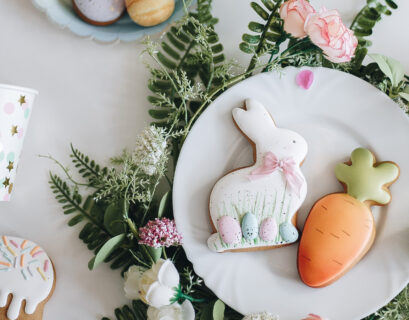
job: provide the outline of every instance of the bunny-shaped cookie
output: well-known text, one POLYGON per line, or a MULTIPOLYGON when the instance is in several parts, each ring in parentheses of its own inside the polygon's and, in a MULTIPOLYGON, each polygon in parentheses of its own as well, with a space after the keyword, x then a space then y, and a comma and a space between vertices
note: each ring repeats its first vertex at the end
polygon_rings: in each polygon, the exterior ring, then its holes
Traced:
POLYGON ((210 249, 217 252, 259 250, 283 246, 295 242, 298 238, 298 232, 295 227, 296 221, 296 214, 304 200, 307 192, 307 184, 299 168, 307 153, 307 144, 303 137, 293 131, 276 127, 272 117, 261 103, 252 99, 246 99, 245 108, 235 108, 232 113, 235 124, 253 145, 254 149, 253 155, 255 163, 251 166, 234 170, 217 181, 210 195, 209 209, 212 226, 215 233, 210 236, 207 243, 210 249))

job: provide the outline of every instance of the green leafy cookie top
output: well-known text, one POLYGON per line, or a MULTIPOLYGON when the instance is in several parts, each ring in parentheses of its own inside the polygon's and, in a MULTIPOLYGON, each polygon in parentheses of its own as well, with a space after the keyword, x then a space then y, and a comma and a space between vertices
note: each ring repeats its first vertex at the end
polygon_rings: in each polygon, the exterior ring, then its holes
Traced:
POLYGON ((387 204, 391 199, 391 197, 385 186, 386 185, 396 180, 399 174, 399 167, 393 163, 386 162, 376 165, 374 156, 370 151, 364 148, 358 148, 353 151, 351 155, 351 165, 341 163, 336 166, 335 173, 338 180, 346 184, 347 188, 347 193, 362 202, 370 200, 380 204, 387 204))

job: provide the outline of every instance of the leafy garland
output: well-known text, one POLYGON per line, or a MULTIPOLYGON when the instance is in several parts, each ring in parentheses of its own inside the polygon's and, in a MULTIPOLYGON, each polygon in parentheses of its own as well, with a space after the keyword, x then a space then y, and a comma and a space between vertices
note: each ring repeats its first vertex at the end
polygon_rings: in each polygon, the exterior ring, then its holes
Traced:
MULTIPOLYGON (((161 257, 171 259, 180 272, 181 280, 180 293, 185 296, 190 295, 194 296, 197 319, 241 319, 242 316, 221 302, 194 273, 191 265, 180 246, 162 247, 157 248, 139 243, 139 227, 145 226, 148 221, 156 218, 173 217, 171 198, 173 173, 181 147, 193 123, 208 105, 227 88, 258 71, 278 70, 287 66, 320 66, 337 69, 353 74, 372 84, 387 94, 408 112, 409 106, 409 77, 404 75, 400 64, 395 60, 379 55, 369 55, 375 61, 364 66, 363 62, 371 42, 366 39, 383 16, 391 14, 398 6, 391 0, 369 0, 355 18, 351 27, 358 39, 358 46, 353 59, 348 63, 336 64, 326 59, 322 51, 307 38, 298 40, 286 33, 279 12, 283 0, 260 0, 250 5, 262 20, 248 23, 250 32, 243 35, 240 49, 251 56, 248 67, 243 71, 235 73, 239 66, 233 61, 226 61, 223 52, 223 48, 214 27, 218 20, 211 13, 211 0, 197 0, 197 10, 188 13, 164 34, 159 45, 146 38, 144 54, 151 58, 147 66, 152 74, 148 84, 152 94, 147 98, 154 107, 148 111, 154 122, 138 137, 135 150, 111 159, 112 167, 102 167, 72 146, 70 156, 74 167, 82 178, 80 182, 74 179, 67 168, 50 156, 65 172, 66 179, 50 172, 50 183, 51 189, 66 215, 75 215, 67 222, 70 227, 85 221, 78 236, 96 256, 89 262, 89 268, 93 269, 102 262, 109 263, 112 269, 121 269, 122 274, 132 265, 148 269, 161 257), (287 47, 280 51, 280 46, 288 40, 287 47), (167 192, 159 192, 158 185, 167 192), (89 196, 83 197, 81 192, 86 192, 89 196)), ((373 320, 405 319, 409 312, 409 289, 407 288, 389 304, 366 319, 373 320)), ((117 320, 147 319, 147 305, 140 300, 134 300, 131 305, 114 310, 117 320)))

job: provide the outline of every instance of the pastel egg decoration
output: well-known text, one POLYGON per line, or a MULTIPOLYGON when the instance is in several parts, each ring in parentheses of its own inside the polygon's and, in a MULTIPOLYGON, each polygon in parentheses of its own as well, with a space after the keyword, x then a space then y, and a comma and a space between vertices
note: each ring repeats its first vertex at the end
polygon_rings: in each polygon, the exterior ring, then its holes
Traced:
POLYGON ((125 0, 72 0, 73 6, 75 11, 80 18, 86 22, 94 25, 101 26, 109 25, 117 21, 122 15, 125 10, 125 0))
POLYGON ((279 231, 281 236, 284 241, 284 242, 288 243, 295 242, 298 238, 298 231, 292 224, 288 222, 285 222, 280 224, 279 231))
POLYGON ((259 234, 260 238, 264 241, 269 242, 274 240, 277 234, 278 229, 276 221, 271 217, 267 217, 269 218, 264 219, 262 223, 261 224, 259 234))
POLYGON ((222 216, 218 221, 218 227, 219 233, 224 243, 229 244, 236 244, 240 242, 242 237, 242 233, 239 222, 233 218, 229 216, 222 216))
POLYGON ((249 241, 255 239, 258 235, 258 223, 257 219, 253 213, 247 212, 242 219, 241 227, 242 233, 244 238, 249 241))
POLYGON ((134 22, 141 26, 149 27, 157 25, 167 20, 171 16, 174 11, 175 7, 175 0, 126 0, 126 7, 129 15, 134 22))

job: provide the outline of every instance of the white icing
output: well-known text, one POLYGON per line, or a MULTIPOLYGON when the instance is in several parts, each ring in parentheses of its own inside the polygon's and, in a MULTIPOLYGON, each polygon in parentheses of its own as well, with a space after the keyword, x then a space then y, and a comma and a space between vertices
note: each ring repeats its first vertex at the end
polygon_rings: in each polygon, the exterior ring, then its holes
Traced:
POLYGON ((32 254, 30 254, 37 245, 31 241, 27 241, 23 249, 22 246, 24 239, 6 236, 0 236, 0 263, 10 263, 10 266, 0 265, 0 308, 6 307, 8 295, 12 294, 12 300, 7 311, 7 316, 9 320, 13 320, 17 319, 21 311, 22 302, 25 300, 26 304, 24 311, 27 314, 33 314, 39 304, 47 298, 51 292, 54 282, 54 270, 51 261, 45 251, 41 248, 36 249, 32 254), (24 255, 24 259, 23 266, 21 266, 21 256, 24 255), (48 263, 48 269, 44 267, 48 263))
POLYGON ((120 17, 123 12, 125 8, 125 0, 74 0, 75 4, 84 16, 93 21, 100 22, 108 22, 113 21, 120 17))
MULTIPOLYGON (((259 226, 266 217, 273 217, 276 221, 278 226, 284 222, 290 222, 294 215, 298 210, 306 197, 307 185, 299 166, 306 156, 308 149, 307 143, 303 137, 293 131, 276 127, 272 118, 263 105, 257 101, 250 99, 246 99, 246 110, 239 108, 233 109, 233 117, 237 125, 246 136, 256 144, 256 162, 250 167, 234 171, 221 178, 215 185, 211 193, 209 205, 210 214, 213 224, 217 231, 217 221, 221 216, 230 215, 239 221, 248 212, 252 212, 257 217, 259 226), (296 162, 296 172, 302 177, 303 181, 299 195, 287 185, 286 180, 280 169, 261 178, 250 181, 248 177, 252 171, 262 165, 264 156, 268 151, 276 155, 278 159, 291 158, 296 162)), ((209 238, 208 245, 211 250, 221 252, 227 250, 280 245, 283 241, 278 233, 274 241, 268 242, 259 239, 255 242, 242 240, 239 244, 230 246, 223 243, 217 232, 209 238)))

